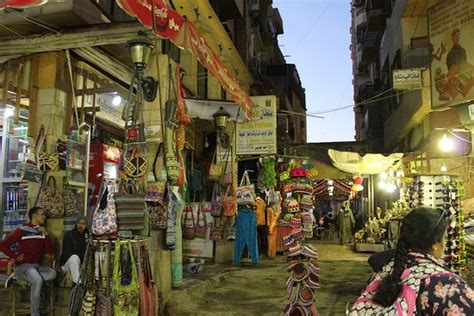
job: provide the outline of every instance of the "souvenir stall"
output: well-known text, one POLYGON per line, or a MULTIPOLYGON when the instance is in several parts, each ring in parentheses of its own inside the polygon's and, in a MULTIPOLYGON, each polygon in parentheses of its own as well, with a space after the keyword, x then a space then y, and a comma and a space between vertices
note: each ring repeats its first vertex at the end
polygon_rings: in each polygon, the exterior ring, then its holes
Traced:
POLYGON ((457 273, 463 272, 466 268, 467 258, 464 223, 464 213, 463 200, 465 196, 465 190, 462 180, 456 175, 445 175, 418 175, 413 177, 413 182, 408 186, 407 195, 407 200, 410 208, 416 207, 422 205, 426 205, 437 208, 442 208, 450 222, 446 239, 445 260, 451 270, 457 273))

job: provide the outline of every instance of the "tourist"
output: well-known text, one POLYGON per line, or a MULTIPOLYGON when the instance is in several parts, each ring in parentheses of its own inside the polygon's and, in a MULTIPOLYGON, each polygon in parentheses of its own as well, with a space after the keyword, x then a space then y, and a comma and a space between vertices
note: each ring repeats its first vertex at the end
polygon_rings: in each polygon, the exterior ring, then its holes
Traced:
POLYGON ((445 241, 444 237, 448 226, 448 215, 444 210, 425 207, 420 207, 413 210, 404 218, 402 225, 394 258, 379 271, 374 274, 371 281, 357 301, 353 304, 350 315, 400 314, 413 315, 474 315, 474 291, 457 275, 449 271, 441 259, 444 257, 445 241))

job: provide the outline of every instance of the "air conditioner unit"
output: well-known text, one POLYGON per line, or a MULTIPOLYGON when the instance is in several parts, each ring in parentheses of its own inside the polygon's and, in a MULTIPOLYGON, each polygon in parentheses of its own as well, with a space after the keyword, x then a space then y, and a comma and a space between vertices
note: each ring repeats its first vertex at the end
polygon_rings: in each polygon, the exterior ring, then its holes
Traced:
POLYGON ((430 48, 426 47, 424 48, 420 48, 408 50, 405 53, 405 60, 406 68, 422 68, 429 67, 431 62, 431 53, 430 48))

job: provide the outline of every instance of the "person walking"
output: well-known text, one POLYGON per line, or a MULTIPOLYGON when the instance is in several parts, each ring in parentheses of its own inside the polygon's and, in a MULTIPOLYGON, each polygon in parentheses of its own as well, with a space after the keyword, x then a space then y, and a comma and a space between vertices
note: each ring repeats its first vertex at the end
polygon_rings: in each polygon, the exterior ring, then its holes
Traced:
POLYGON ((15 259, 16 265, 14 272, 5 282, 6 289, 13 284, 16 279, 20 279, 25 280, 31 284, 30 300, 31 304, 31 316, 40 316, 40 304, 41 290, 43 282, 54 280, 56 276, 56 272, 52 268, 42 265, 41 262, 45 254, 52 254, 54 251, 54 243, 50 238, 44 225, 46 218, 44 210, 40 207, 34 207, 28 210, 29 223, 23 225, 16 229, 9 235, 5 239, 0 241, 0 251, 11 258, 15 259), (18 244, 16 251, 12 251, 12 245, 18 244))
POLYGON ((87 217, 81 215, 77 220, 74 228, 65 234, 63 241, 63 246, 60 261, 62 271, 71 273, 72 283, 77 284, 79 280, 81 263, 83 262, 87 246, 89 235, 87 224, 87 217))
POLYGON ((362 294, 352 306, 348 315, 474 315, 474 291, 457 275, 449 270, 441 259, 444 257, 445 237, 449 221, 448 211, 426 207, 420 207, 412 210, 403 220, 396 250, 392 259, 389 252, 378 258, 381 260, 390 260, 380 269, 379 264, 373 265, 375 271, 368 286, 363 290, 362 294))

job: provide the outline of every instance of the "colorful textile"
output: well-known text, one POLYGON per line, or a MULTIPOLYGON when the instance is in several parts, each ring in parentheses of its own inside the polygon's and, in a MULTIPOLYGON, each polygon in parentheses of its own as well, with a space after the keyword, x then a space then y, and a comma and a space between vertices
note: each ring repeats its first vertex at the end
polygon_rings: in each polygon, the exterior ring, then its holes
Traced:
POLYGON ((261 198, 257 198, 255 204, 256 202, 256 211, 257 225, 266 225, 265 216, 266 203, 261 198))
POLYGON ((267 237, 268 243, 268 251, 267 253, 269 258, 273 258, 276 256, 277 248, 277 226, 279 215, 280 214, 271 207, 267 207, 267 215, 268 233, 267 237))
MULTIPOLYGON (((183 242, 181 224, 181 220, 177 220, 176 225, 176 248, 171 251, 171 257, 172 279, 172 287, 178 287, 181 285, 183 278, 183 265, 182 244, 183 242)), ((176 205, 177 219, 181 219, 185 204, 185 203, 180 194, 176 192, 173 193, 176 199, 176 205)))

